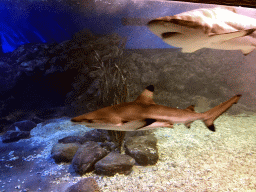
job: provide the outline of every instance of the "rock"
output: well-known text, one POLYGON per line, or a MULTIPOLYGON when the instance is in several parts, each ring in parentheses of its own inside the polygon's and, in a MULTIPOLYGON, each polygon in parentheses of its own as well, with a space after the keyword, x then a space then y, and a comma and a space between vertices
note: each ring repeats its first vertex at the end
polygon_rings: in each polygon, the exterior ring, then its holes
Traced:
POLYGON ((12 123, 15 123, 6 118, 2 118, 1 120, 0 118, 0 133, 3 132, 7 131, 9 127, 12 123))
POLYGON ((126 132, 126 137, 125 135, 126 138, 130 137, 139 136, 150 135, 153 131, 153 129, 149 129, 151 130, 137 131, 130 131, 126 132))
POLYGON ((101 142, 109 141, 110 139, 106 130, 100 130, 96 129, 91 131, 86 132, 84 136, 83 136, 86 141, 90 141, 101 142))
POLYGON ((8 90, 8 86, 6 82, 8 82, 9 78, 8 80, 8 76, 11 70, 12 70, 10 65, 5 62, 0 61, 0 92, 4 92, 4 91, 8 90))
POLYGON ((84 137, 82 136, 69 136, 64 138, 63 138, 59 140, 58 139, 58 143, 64 143, 62 144, 73 143, 77 143, 81 144, 85 143, 84 137))
POLYGON ((125 140, 125 150, 126 154, 127 154, 134 158, 138 164, 143 165, 152 165, 156 164, 159 158, 158 152, 156 144, 157 143, 157 139, 152 135, 148 135, 144 136, 140 136, 130 137, 125 140))
POLYGON ((80 146, 80 147, 77 151, 72 161, 72 165, 74 169, 78 174, 82 175, 93 170, 94 168, 95 163, 107 155, 107 151, 100 147, 101 146, 97 143, 92 141, 89 141, 84 144, 80 146))
POLYGON ((66 144, 58 143, 57 144, 53 146, 51 153, 52 157, 55 161, 56 163, 65 162, 71 162, 75 154, 80 146, 80 144, 76 143, 70 143, 66 144))
POLYGON ((111 176, 115 175, 117 173, 126 175, 131 173, 133 165, 135 164, 135 160, 131 157, 127 155, 114 152, 111 152, 105 157, 99 161, 95 164, 95 169, 97 174, 101 174, 111 176))
POLYGON ((15 142, 20 140, 21 139, 29 138, 30 136, 30 132, 28 131, 8 131, 4 134, 3 134, 2 138, 2 142, 5 143, 15 142))
POLYGON ((88 141, 100 142, 104 142, 111 139, 109 137, 106 130, 100 130, 94 129, 96 130, 92 130, 85 133, 84 136, 70 136, 63 138, 58 141, 58 143, 78 143, 83 144, 88 141))
POLYGON ((28 120, 26 120, 22 121, 16 122, 10 126, 8 130, 19 131, 29 131, 33 129, 33 128, 37 126, 37 124, 33 122, 28 120))
POLYGON ((69 187, 65 192, 100 192, 100 189, 98 185, 97 184, 96 180, 93 178, 86 178, 79 181, 79 182, 69 187))
POLYGON ((103 142, 105 143, 100 143, 100 146, 109 152, 118 150, 118 146, 113 142, 103 142))

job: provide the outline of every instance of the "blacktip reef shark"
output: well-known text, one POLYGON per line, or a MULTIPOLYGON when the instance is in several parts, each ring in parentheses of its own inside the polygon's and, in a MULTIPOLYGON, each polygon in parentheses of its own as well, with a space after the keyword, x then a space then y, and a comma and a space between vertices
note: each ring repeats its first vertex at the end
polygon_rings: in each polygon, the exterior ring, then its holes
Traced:
POLYGON ((198 9, 182 13, 172 16, 161 17, 150 21, 147 25, 151 31, 159 37, 165 42, 173 46, 182 48, 182 53, 192 53, 202 48, 206 48, 226 50, 241 50, 245 56, 246 55, 253 51, 256 46, 256 33, 254 33, 256 29, 256 19, 236 13, 235 8, 227 7, 215 7, 217 8, 203 9, 198 9))
POLYGON ((215 128, 213 124, 214 120, 227 110, 240 99, 241 95, 235 95, 230 99, 211 109, 203 113, 198 113, 194 111, 194 106, 192 105, 185 109, 173 108, 161 105, 156 104, 153 100, 153 96, 154 86, 150 85, 144 90, 140 96, 138 96, 136 100, 132 102, 127 102, 107 107, 82 115, 72 118, 71 121, 77 123, 93 128, 97 129, 101 129, 121 131, 135 131, 146 130, 154 128, 164 127, 168 127, 172 128, 175 123, 182 123, 189 128, 192 122, 196 120, 202 120, 205 124, 211 131, 215 131, 215 128))

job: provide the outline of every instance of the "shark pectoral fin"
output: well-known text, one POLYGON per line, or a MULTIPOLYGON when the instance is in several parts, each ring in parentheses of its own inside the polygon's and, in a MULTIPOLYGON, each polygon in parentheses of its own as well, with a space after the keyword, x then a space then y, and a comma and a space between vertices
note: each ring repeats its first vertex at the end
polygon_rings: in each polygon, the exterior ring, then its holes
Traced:
POLYGON ((255 48, 256 47, 248 47, 250 48, 245 48, 241 49, 242 52, 245 56, 251 53, 255 48))
POLYGON ((126 123, 120 124, 116 124, 100 123, 96 123, 86 124, 86 126, 97 129, 111 130, 120 131, 134 131, 139 130, 139 129, 149 125, 156 121, 152 119, 144 119, 140 120, 129 121, 126 123))
POLYGON ((213 119, 209 119, 205 121, 204 120, 204 124, 207 126, 209 130, 215 132, 216 131, 215 127, 213 123, 213 119))
POLYGON ((167 33, 162 33, 162 35, 161 35, 163 39, 171 38, 176 37, 178 37, 182 35, 182 33, 176 32, 165 32, 167 33))
POLYGON ((150 130, 150 129, 161 128, 173 128, 173 124, 169 123, 171 122, 160 121, 156 121, 151 124, 143 127, 139 129, 137 129, 137 131, 150 130))
POLYGON ((154 122, 152 121, 154 120, 143 119, 141 120, 130 121, 126 123, 121 126, 122 128, 123 129, 119 131, 134 131, 139 130, 139 129, 148 125, 154 122))
POLYGON ((142 119, 144 120, 139 120, 145 123, 145 125, 137 128, 136 130, 139 130, 145 127, 149 126, 157 121, 154 119, 142 119))
POLYGON ((232 32, 220 34, 216 34, 210 35, 208 36, 210 37, 212 42, 226 41, 231 39, 245 36, 252 34, 256 29, 254 28, 251 29, 243 30, 232 32))
POLYGON ((196 106, 192 105, 188 107, 184 110, 191 111, 195 111, 194 108, 196 106))
POLYGON ((206 126, 207 126, 209 130, 215 132, 216 130, 214 125, 212 121, 210 119, 211 122, 210 123, 206 122, 208 121, 204 122, 206 126))
MULTIPOLYGON (((144 128, 151 125, 155 123, 157 121, 154 119, 140 119, 142 120, 138 120, 130 121, 121 125, 105 124, 104 125, 104 126, 97 127, 96 129, 105 129, 109 130, 126 131, 138 131, 142 129, 144 130, 149 130, 146 128, 147 129, 143 129, 144 128)), ((155 129, 155 126, 154 127, 155 129)))

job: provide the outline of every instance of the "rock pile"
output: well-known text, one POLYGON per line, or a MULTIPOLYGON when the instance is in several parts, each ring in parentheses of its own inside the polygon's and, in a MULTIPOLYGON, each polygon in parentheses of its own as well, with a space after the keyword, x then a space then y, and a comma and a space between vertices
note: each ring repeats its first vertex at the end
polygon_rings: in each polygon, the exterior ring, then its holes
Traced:
POLYGON ((70 136, 60 139, 57 144, 53 147, 51 152, 52 156, 56 163, 65 162, 71 163, 73 168, 75 172, 81 175, 94 170, 98 174, 111 176, 117 173, 122 174, 127 174, 131 173, 133 167, 136 163, 140 165, 153 165, 157 163, 159 157, 158 154, 157 145, 156 147, 157 142, 156 138, 151 134, 140 136, 136 136, 126 138, 124 144, 126 154, 121 154, 118 152, 118 148, 115 143, 112 142, 106 131, 102 130, 93 130, 88 132, 83 136, 70 136))

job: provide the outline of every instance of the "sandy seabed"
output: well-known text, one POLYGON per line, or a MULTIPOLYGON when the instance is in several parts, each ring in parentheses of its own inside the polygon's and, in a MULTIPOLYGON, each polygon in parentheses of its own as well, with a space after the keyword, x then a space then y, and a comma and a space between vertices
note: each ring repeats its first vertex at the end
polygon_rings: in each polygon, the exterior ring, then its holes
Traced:
POLYGON ((223 115, 215 121, 216 132, 212 132, 208 130, 201 120, 193 122, 189 130, 182 124, 174 126, 174 129, 166 128, 155 129, 153 132, 158 140, 159 161, 156 165, 148 166, 144 166, 134 165, 131 175, 121 175, 117 174, 113 177, 97 175, 93 172, 80 176, 75 173, 70 164, 56 164, 51 157, 51 150, 53 145, 61 138, 71 135, 79 135, 92 129, 79 125, 72 125, 69 119, 57 120, 54 122, 44 125, 40 124, 32 130, 32 138, 25 140, 21 140, 16 143, 6 144, 2 144, 2 149, 7 149, 3 155, 1 152, 0 165, 0 191, 4 192, 23 191, 28 191, 63 192, 69 187, 83 178, 91 177, 95 178, 102 192, 169 192, 214 191, 256 191, 256 116, 241 115, 233 116, 223 115))
POLYGON ((157 164, 153 166, 134 166, 133 171, 129 176, 116 174, 114 177, 98 176, 93 173, 86 174, 82 177, 94 177, 103 192, 124 191, 134 192, 141 191, 153 192, 168 191, 256 191, 256 116, 246 116, 248 115, 233 116, 223 115, 215 121, 216 132, 211 132, 207 130, 205 126, 200 120, 193 123, 189 130, 183 125, 175 125, 175 129, 160 128, 153 132, 158 140, 159 160, 157 164))

